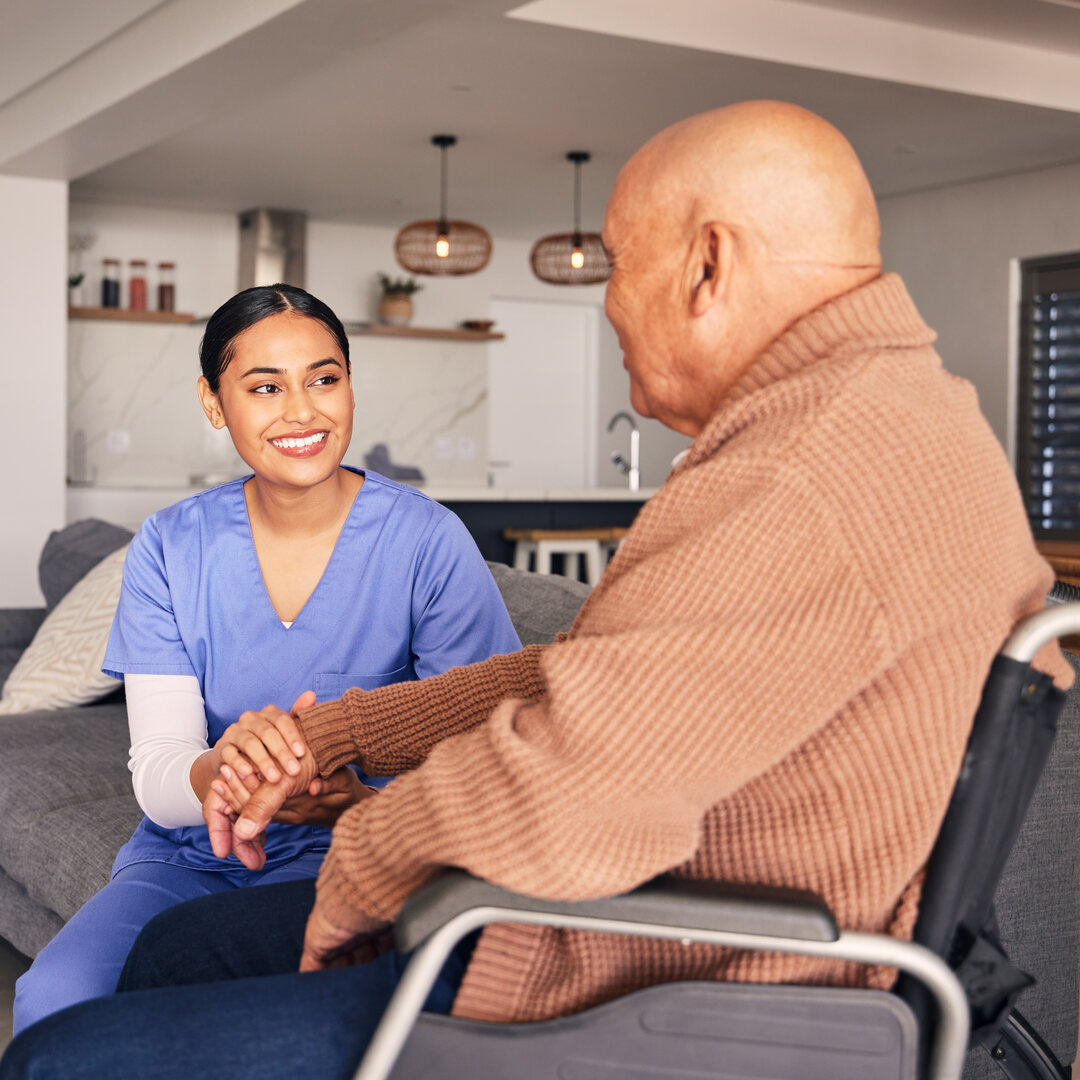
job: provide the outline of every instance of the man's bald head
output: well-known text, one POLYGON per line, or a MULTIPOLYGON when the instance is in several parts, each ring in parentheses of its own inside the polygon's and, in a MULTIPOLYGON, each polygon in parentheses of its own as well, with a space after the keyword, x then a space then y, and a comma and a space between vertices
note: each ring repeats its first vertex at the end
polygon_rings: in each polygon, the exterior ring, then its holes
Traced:
POLYGON ((636 153, 620 175, 612 200, 623 188, 630 199, 660 195, 675 224, 691 228, 706 220, 718 220, 755 231, 776 259, 840 266, 880 265, 879 224, 875 200, 858 158, 844 136, 825 120, 798 106, 774 101, 752 101, 700 114, 665 129, 636 153))
POLYGON ((671 126, 651 140, 623 167, 609 201, 603 230, 616 267, 606 303, 626 355, 635 409, 694 435, 720 403, 724 393, 766 345, 799 317, 880 273, 878 213, 870 186, 850 144, 832 125, 802 108, 779 102, 755 101, 706 112, 671 126))

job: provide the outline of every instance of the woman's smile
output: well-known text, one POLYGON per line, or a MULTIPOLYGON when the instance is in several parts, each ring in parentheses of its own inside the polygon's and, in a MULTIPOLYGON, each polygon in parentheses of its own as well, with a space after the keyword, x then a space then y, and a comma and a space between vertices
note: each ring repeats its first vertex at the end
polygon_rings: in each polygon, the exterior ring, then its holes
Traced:
POLYGON ((269 440, 275 448, 290 457, 311 457, 321 452, 325 448, 328 431, 324 430, 309 432, 298 432, 285 436, 276 437, 269 440))

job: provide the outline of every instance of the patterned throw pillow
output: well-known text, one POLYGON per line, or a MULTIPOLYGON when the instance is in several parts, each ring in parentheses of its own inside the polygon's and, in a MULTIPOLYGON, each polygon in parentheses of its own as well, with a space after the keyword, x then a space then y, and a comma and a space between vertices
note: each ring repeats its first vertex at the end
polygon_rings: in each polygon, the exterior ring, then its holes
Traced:
POLYGON ((123 563, 127 549, 126 545, 107 556, 67 593, 42 624, 5 682, 0 700, 0 715, 81 705, 105 696, 117 687, 117 680, 102 673, 100 669, 121 589, 123 563))

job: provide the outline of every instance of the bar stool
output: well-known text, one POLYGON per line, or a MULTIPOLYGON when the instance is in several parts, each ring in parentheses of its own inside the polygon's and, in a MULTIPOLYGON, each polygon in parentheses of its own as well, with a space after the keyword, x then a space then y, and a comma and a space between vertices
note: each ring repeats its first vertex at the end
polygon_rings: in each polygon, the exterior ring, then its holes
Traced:
POLYGON ((596 584, 608 559, 628 530, 624 528, 599 528, 556 530, 534 529, 503 529, 503 538, 515 542, 514 568, 526 570, 535 568, 537 573, 552 574, 551 556, 558 553, 564 556, 564 573, 570 570, 572 557, 583 560, 585 580, 590 585, 596 584))
POLYGON ((625 527, 613 527, 607 531, 611 534, 607 539, 601 540, 602 564, 605 567, 628 533, 629 529, 625 527))

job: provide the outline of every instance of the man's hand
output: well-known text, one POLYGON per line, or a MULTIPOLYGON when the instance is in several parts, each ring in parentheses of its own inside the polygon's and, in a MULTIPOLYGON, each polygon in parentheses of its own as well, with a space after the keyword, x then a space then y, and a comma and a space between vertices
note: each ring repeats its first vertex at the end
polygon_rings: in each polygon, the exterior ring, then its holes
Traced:
POLYGON ((304 944, 299 971, 304 972, 368 962, 394 947, 391 923, 376 919, 356 908, 341 905, 339 893, 331 901, 324 892, 318 892, 314 906, 306 926, 304 944))
POLYGON ((353 770, 343 766, 324 779, 318 777, 310 784, 307 792, 288 798, 273 818, 274 822, 303 825, 316 825, 332 828, 342 813, 350 807, 377 793, 377 789, 365 786, 353 770))
POLYGON ((246 838, 234 836, 234 820, 236 815, 228 801, 216 791, 211 790, 203 801, 203 815, 206 822, 212 851, 217 858, 225 859, 233 852, 243 865, 251 870, 261 870, 265 863, 264 831, 246 838))
MULTIPOLYGON (((287 795, 277 811, 272 813, 272 821, 280 823, 333 827, 340 815, 351 806, 377 793, 377 789, 364 785, 352 768, 341 767, 326 778, 316 777, 309 785, 305 793, 287 795)), ((235 772, 223 765, 218 777, 213 780, 211 787, 231 808, 234 820, 240 817, 251 798, 258 792, 257 804, 265 804, 264 813, 272 809, 292 787, 281 782, 268 785, 255 774, 241 780, 235 772)))

